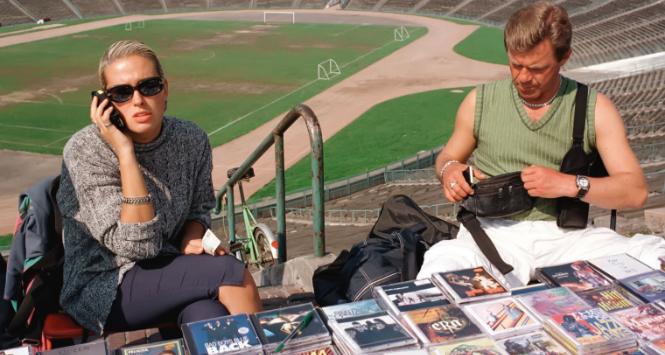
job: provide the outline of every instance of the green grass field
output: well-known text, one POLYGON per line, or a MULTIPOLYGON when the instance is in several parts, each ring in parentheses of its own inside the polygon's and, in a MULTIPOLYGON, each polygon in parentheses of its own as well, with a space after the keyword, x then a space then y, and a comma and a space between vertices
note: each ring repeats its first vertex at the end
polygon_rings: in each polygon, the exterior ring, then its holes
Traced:
MULTIPOLYGON (((440 90, 410 95, 388 101, 375 106, 326 142, 324 146, 324 175, 327 182, 358 175, 416 155, 419 151, 432 149, 445 143, 452 132, 455 114, 461 101, 470 88, 465 88, 463 93, 454 93, 449 90, 440 90)), ((468 58, 498 64, 508 64, 503 45, 503 32, 499 28, 481 27, 453 48, 456 52, 468 58)), ((311 187, 310 168, 310 157, 308 156, 297 163, 286 171, 286 191, 290 192, 311 187)), ((252 196, 252 201, 256 201, 274 196, 274 180, 252 196)))
MULTIPOLYGON (((324 174, 326 181, 332 181, 374 170, 394 162, 414 156, 417 152, 434 148, 446 142, 452 132, 457 108, 470 88, 447 89, 409 95, 384 102, 373 107, 324 143, 324 174)), ((290 192, 296 190, 311 187, 311 156, 306 156, 285 172, 286 191, 290 192)), ((252 196, 252 202, 268 197, 274 197, 274 180, 252 196)))
POLYGON ((126 32, 124 26, 116 26, 53 39, 0 48, 0 148, 54 154, 59 154, 70 135, 89 123, 88 111, 90 91, 98 87, 96 69, 99 58, 107 46, 115 40, 130 38, 141 40, 154 48, 162 60, 170 86, 169 108, 167 114, 194 121, 211 134, 210 139, 214 147, 250 131, 259 125, 300 103, 425 34, 426 28, 409 28, 410 41, 394 42, 392 26, 305 24, 264 26, 256 23, 236 22, 175 20, 146 21, 146 28, 126 32), (317 64, 331 58, 335 59, 343 73, 332 80, 316 80, 317 64))
POLYGON ((507 65, 508 61, 504 48, 503 35, 502 29, 489 27, 480 27, 469 36, 459 43, 454 48, 455 52, 469 58, 485 62, 507 65))

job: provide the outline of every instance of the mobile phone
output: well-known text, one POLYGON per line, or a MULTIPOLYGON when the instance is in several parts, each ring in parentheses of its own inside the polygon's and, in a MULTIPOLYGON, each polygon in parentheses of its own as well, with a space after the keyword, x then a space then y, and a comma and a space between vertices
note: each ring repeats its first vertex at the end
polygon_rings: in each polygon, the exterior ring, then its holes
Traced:
POLYGON ((473 185, 475 183, 475 179, 473 173, 473 168, 470 164, 467 169, 464 172, 463 170, 463 175, 465 179, 469 185, 473 185))
MULTIPOLYGON (((120 130, 125 130, 126 126, 119 111, 114 107, 110 115, 110 122, 116 126, 120 130)), ((91 97, 98 97, 98 103, 100 103, 107 98, 106 93, 102 90, 96 90, 91 92, 91 97)), ((109 101, 109 106, 113 104, 109 101)))

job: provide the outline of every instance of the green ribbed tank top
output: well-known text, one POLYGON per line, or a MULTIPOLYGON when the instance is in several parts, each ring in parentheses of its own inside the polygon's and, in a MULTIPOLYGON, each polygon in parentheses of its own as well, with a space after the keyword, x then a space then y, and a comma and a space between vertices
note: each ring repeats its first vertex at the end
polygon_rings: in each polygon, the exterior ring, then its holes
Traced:
MULTIPOLYGON (((537 122, 529 118, 522 104, 515 87, 510 79, 498 81, 478 86, 475 110, 474 133, 477 145, 473 155, 474 165, 488 176, 492 176, 521 170, 533 164, 559 170, 563 157, 572 145, 572 135, 575 97, 578 83, 562 76, 562 83, 557 95, 546 112, 537 122)), ((556 220, 556 199, 538 198, 532 210, 511 218, 521 220, 556 220)), ((595 144, 594 118, 596 98, 596 91, 590 88, 584 139, 584 149, 588 153, 595 144)))

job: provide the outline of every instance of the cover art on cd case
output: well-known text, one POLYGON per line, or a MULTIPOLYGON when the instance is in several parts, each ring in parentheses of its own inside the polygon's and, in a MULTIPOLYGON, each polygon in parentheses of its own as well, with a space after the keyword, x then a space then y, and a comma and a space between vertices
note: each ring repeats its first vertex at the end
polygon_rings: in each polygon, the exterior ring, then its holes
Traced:
POLYGON ((472 304, 466 308, 492 337, 493 336, 523 331, 533 330, 541 325, 522 305, 511 298, 504 298, 502 299, 472 304))
POLYGON ((555 285, 568 288, 575 292, 583 291, 601 287, 609 287, 613 283, 603 275, 594 269, 590 264, 585 261, 576 261, 571 263, 560 265, 540 268, 540 273, 555 285))
POLYGON ((430 353, 437 355, 503 355, 503 354, 496 344, 489 337, 481 337, 479 338, 469 339, 442 345, 438 345, 430 348, 430 353))
POLYGON ((652 304, 646 304, 644 305, 640 305, 624 310, 613 313, 612 316, 642 339, 652 341, 659 338, 665 338, 665 311, 652 304))
POLYGON ((361 350, 369 350, 375 348, 382 348, 386 346, 394 346, 411 343, 415 343, 415 339, 411 338, 401 326, 390 316, 384 312, 383 314, 360 318, 350 321, 339 323, 339 327, 349 336, 361 350))
POLYGON ((261 345, 260 341, 248 315, 244 314, 221 317, 212 319, 189 323, 182 326, 184 339, 191 354, 207 354, 239 352, 245 350, 250 350, 261 345))
POLYGON ((395 284, 377 287, 377 294, 381 297, 387 297, 387 300, 400 312, 426 307, 449 304, 450 303, 440 289, 433 284, 429 279, 417 280, 403 282, 395 284))
POLYGON ((654 302, 665 298, 665 273, 661 271, 655 271, 621 280, 620 281, 624 286, 634 294, 646 302, 654 302))
POLYGON ((174 339, 176 340, 171 340, 152 343, 134 346, 127 347, 123 347, 120 351, 121 355, 184 355, 185 353, 184 348, 182 343, 182 339, 174 339))
POLYGON ((564 287, 559 287, 536 292, 518 297, 530 309, 542 317, 550 317, 557 314, 570 313, 593 308, 585 302, 571 291, 564 287))
POLYGON ((634 338, 634 334, 620 323, 599 308, 594 308, 569 314, 564 314, 556 315, 550 318, 576 343, 583 346, 588 345, 605 343, 608 341, 616 341, 626 339, 634 338))
POLYGON ((564 355, 569 354, 567 350, 543 331, 536 331, 538 332, 529 333, 512 337, 497 341, 504 351, 510 355, 564 355))
POLYGON ((607 256, 587 260, 592 264, 592 265, 604 273, 615 279, 622 279, 649 272, 654 270, 652 268, 626 253, 607 256))
MULTIPOLYGON (((308 313, 315 309, 311 303, 304 304, 256 313, 255 315, 258 325, 258 331, 262 341, 263 345, 278 343, 282 341, 295 329, 308 313)), ((328 331, 317 312, 315 311, 311 321, 299 334, 298 338, 301 340, 307 337, 325 335, 329 335, 328 331)))
MULTIPOLYGON (((610 287, 608 288, 604 288, 594 289, 578 293, 579 296, 592 307, 598 307, 607 312, 612 312, 630 308, 642 302, 636 302, 628 297, 620 287, 610 287)), ((634 299, 634 295, 630 297, 634 299)))
POLYGON ((495 278, 482 267, 441 273, 442 278, 457 296, 462 299, 465 299, 488 295, 503 293, 507 292, 506 288, 495 278))
POLYGON ((342 321, 347 318, 351 318, 366 315, 382 312, 383 310, 378 304, 374 298, 365 300, 330 306, 321 308, 328 320, 342 321))
POLYGON ((464 312, 462 309, 454 305, 425 308, 407 312, 407 316, 413 324, 422 333, 429 343, 442 343, 450 340, 481 335, 482 331, 478 327, 464 312))

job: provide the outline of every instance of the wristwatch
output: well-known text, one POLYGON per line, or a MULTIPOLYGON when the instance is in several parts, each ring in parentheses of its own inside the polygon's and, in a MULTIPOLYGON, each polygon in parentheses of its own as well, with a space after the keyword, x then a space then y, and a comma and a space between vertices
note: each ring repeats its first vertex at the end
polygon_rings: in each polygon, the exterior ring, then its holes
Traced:
POLYGON ((578 175, 576 177, 576 185, 578 189, 577 193, 576 198, 581 199, 587 194, 590 188, 590 182, 588 176, 578 175))

